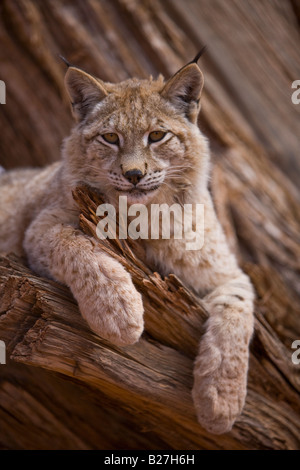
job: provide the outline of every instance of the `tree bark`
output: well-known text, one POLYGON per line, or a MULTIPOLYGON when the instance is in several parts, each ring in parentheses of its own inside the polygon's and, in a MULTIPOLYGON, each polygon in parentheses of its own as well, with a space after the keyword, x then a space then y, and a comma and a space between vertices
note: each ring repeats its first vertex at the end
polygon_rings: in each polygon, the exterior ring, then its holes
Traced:
MULTIPOLYGON (((299 181, 299 107, 293 105, 290 98, 292 81, 300 77, 296 2, 264 1, 243 2, 158 0, 75 1, 47 0, 4 0, 0 5, 1 79, 6 82, 7 104, 0 106, 0 164, 8 169, 16 166, 43 165, 59 158, 59 148, 71 125, 69 107, 63 86, 64 66, 56 57, 61 52, 69 61, 106 80, 117 81, 132 76, 144 77, 161 73, 168 76, 193 57, 200 45, 208 43, 208 51, 201 64, 206 80, 199 126, 210 138, 213 161, 211 188, 217 212, 232 249, 237 255, 241 266, 250 276, 257 292, 255 334, 252 340, 247 401, 243 413, 230 433, 217 437, 207 433, 197 423, 191 398, 193 362, 206 318, 201 302, 173 276, 163 279, 144 264, 142 251, 134 245, 98 242, 125 265, 144 298, 146 331, 139 343, 131 347, 118 348, 94 335, 79 314, 77 306, 67 287, 37 276, 26 267, 26 261, 3 254, 0 259, 0 337, 7 345, 8 363, 0 366, 0 448, 221 449, 300 449, 300 365, 293 364, 291 343, 300 337, 299 305, 300 231, 299 194, 297 188, 299 181)), ((95 230, 97 197, 80 188, 74 195, 81 209, 81 229, 93 236, 95 230)))

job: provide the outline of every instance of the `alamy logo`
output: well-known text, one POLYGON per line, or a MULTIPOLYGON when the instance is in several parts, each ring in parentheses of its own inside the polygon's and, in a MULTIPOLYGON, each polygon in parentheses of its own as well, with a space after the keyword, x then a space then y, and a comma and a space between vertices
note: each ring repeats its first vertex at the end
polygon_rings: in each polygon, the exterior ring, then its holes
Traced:
POLYGON ((0 340, 0 364, 6 364, 6 346, 4 342, 0 340))
POLYGON ((292 103, 296 105, 300 103, 300 80, 295 80, 292 84, 292 88, 297 90, 293 92, 291 97, 292 103))
POLYGON ((186 250, 199 250, 203 247, 204 241, 204 204, 179 204, 175 203, 170 206, 166 204, 152 204, 148 207, 143 204, 133 204, 127 207, 127 196, 119 196, 119 210, 118 215, 114 206, 108 203, 99 205, 95 214, 102 218, 97 225, 96 233, 99 239, 126 239, 128 237, 134 240, 139 239, 184 239, 186 250), (117 237, 117 218, 118 216, 119 233, 117 237))
POLYGON ((6 86, 4 81, 0 80, 0 104, 6 104, 6 86))
POLYGON ((300 340, 294 340, 291 346, 292 349, 296 349, 296 350, 292 355, 292 360, 293 364, 298 365, 300 364, 300 340))

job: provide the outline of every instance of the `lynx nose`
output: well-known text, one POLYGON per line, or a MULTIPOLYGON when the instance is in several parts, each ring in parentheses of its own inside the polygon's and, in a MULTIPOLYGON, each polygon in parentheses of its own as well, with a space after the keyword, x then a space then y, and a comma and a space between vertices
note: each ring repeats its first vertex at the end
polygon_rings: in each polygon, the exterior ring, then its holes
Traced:
POLYGON ((144 175, 143 175, 142 171, 137 169, 127 171, 124 175, 126 179, 128 179, 129 182, 135 185, 141 180, 144 175))

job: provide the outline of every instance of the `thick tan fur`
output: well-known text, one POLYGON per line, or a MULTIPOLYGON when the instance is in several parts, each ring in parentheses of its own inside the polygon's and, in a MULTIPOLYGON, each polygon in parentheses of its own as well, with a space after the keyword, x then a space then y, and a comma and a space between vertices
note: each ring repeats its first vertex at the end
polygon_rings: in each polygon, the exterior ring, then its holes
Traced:
POLYGON ((184 240, 143 240, 149 259, 163 275, 174 273, 188 286, 201 295, 210 314, 195 363, 193 397, 199 421, 206 429, 214 433, 228 432, 243 408, 246 392, 249 342, 253 331, 253 291, 249 278, 239 269, 234 255, 230 253, 223 231, 217 219, 207 186, 209 171, 209 150, 207 141, 197 126, 203 78, 197 65, 193 63, 184 67, 166 83, 163 78, 144 80, 131 79, 117 84, 105 83, 74 67, 69 68, 66 75, 66 86, 72 102, 77 124, 64 144, 62 161, 41 170, 32 169, 0 173, 0 251, 26 254, 30 266, 38 273, 68 285, 78 302, 81 313, 95 333, 119 345, 132 344, 138 340, 143 331, 143 308, 141 296, 135 289, 130 276, 120 264, 99 249, 92 239, 82 233, 78 226, 78 211, 72 197, 72 189, 83 183, 100 190, 110 204, 117 205, 119 195, 127 195, 129 204, 136 202, 146 204, 201 203, 205 205, 205 231, 204 246, 199 251, 187 251, 184 240), (155 131, 163 132, 164 137, 157 142, 149 141, 149 134, 155 131), (141 178, 136 186, 127 176, 133 172, 138 172, 141 178), (117 145, 106 140, 107 133, 118 138, 117 145))

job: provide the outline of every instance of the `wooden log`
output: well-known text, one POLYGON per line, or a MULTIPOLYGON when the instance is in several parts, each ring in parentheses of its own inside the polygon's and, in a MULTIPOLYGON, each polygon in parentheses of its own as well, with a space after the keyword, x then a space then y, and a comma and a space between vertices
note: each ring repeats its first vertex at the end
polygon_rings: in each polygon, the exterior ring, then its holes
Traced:
MULTIPOLYGON (((142 292, 144 299, 146 331, 139 343, 130 347, 116 347, 96 336, 88 329, 67 289, 53 282, 39 278, 12 260, 3 257, 0 266, 1 310, 7 313, 0 318, 1 331, 7 334, 4 338, 9 347, 11 360, 61 374, 102 393, 117 402, 120 408, 130 409, 139 416, 139 424, 148 428, 171 448, 236 448, 266 448, 297 448, 299 444, 299 400, 300 378, 287 350, 258 309, 256 313, 256 332, 251 349, 251 354, 248 398, 244 412, 231 433, 225 436, 213 436, 204 431, 197 423, 191 397, 193 358, 196 352, 206 314, 199 300, 191 293, 173 276, 163 280, 157 273, 153 273, 134 253, 134 242, 100 240, 95 240, 103 249, 120 261, 131 274, 136 287, 142 292)), ((79 189, 74 196, 82 211, 81 228, 90 235, 94 236, 97 222, 95 212, 100 199, 89 191, 79 189)))

